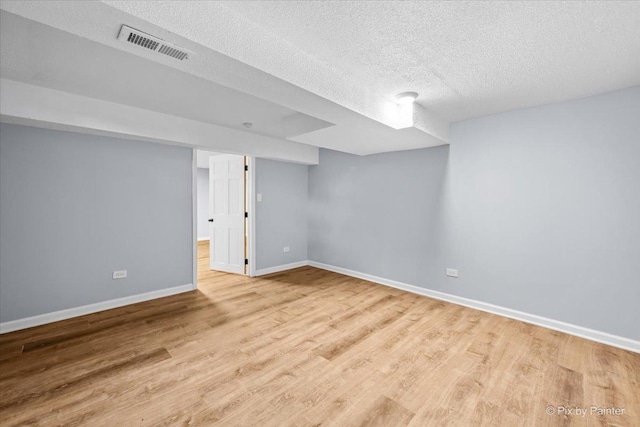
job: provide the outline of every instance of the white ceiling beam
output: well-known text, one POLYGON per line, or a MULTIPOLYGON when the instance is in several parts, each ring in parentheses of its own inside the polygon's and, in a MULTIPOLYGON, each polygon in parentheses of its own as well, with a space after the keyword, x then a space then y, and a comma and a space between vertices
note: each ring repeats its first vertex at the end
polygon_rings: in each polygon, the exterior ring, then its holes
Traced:
POLYGON ((318 164, 318 147, 278 139, 138 108, 82 96, 5 79, 0 79, 0 121, 5 122, 68 131, 185 146, 227 153, 241 154, 305 164, 318 164))

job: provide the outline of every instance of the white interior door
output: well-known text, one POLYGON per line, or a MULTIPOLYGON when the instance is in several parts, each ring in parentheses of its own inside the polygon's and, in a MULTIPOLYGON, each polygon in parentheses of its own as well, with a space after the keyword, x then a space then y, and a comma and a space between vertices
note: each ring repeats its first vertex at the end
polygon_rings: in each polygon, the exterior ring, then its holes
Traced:
POLYGON ((209 173, 210 185, 209 189, 210 235, 210 269, 241 274, 245 273, 245 178, 244 157, 236 155, 218 155, 209 157, 209 173))

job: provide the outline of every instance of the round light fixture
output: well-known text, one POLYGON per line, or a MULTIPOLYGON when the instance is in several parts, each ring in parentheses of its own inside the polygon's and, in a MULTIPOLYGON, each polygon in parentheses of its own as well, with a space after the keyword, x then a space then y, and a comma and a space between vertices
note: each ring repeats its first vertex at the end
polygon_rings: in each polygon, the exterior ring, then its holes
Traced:
POLYGON ((404 92, 397 95, 396 96, 396 102, 399 104, 408 104, 412 103, 417 99, 418 95, 418 93, 414 92, 404 92))

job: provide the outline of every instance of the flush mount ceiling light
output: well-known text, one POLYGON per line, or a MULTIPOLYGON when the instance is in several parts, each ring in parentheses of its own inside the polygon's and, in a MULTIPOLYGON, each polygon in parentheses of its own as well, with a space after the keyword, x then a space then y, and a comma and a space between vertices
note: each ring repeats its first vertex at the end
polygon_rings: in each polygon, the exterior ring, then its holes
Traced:
POLYGON ((418 93, 414 92, 404 92, 397 95, 396 96, 396 102, 401 105, 406 104, 410 104, 414 102, 417 98, 418 97, 418 93))

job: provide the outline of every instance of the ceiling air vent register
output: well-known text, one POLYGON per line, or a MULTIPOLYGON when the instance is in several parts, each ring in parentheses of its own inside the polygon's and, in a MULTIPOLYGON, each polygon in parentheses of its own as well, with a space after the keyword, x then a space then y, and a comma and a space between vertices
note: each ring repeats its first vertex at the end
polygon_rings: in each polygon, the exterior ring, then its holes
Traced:
POLYGON ((123 42, 133 44, 170 57, 180 60, 188 59, 191 53, 185 49, 167 42, 163 40, 130 27, 123 25, 121 28, 118 39, 123 42))

